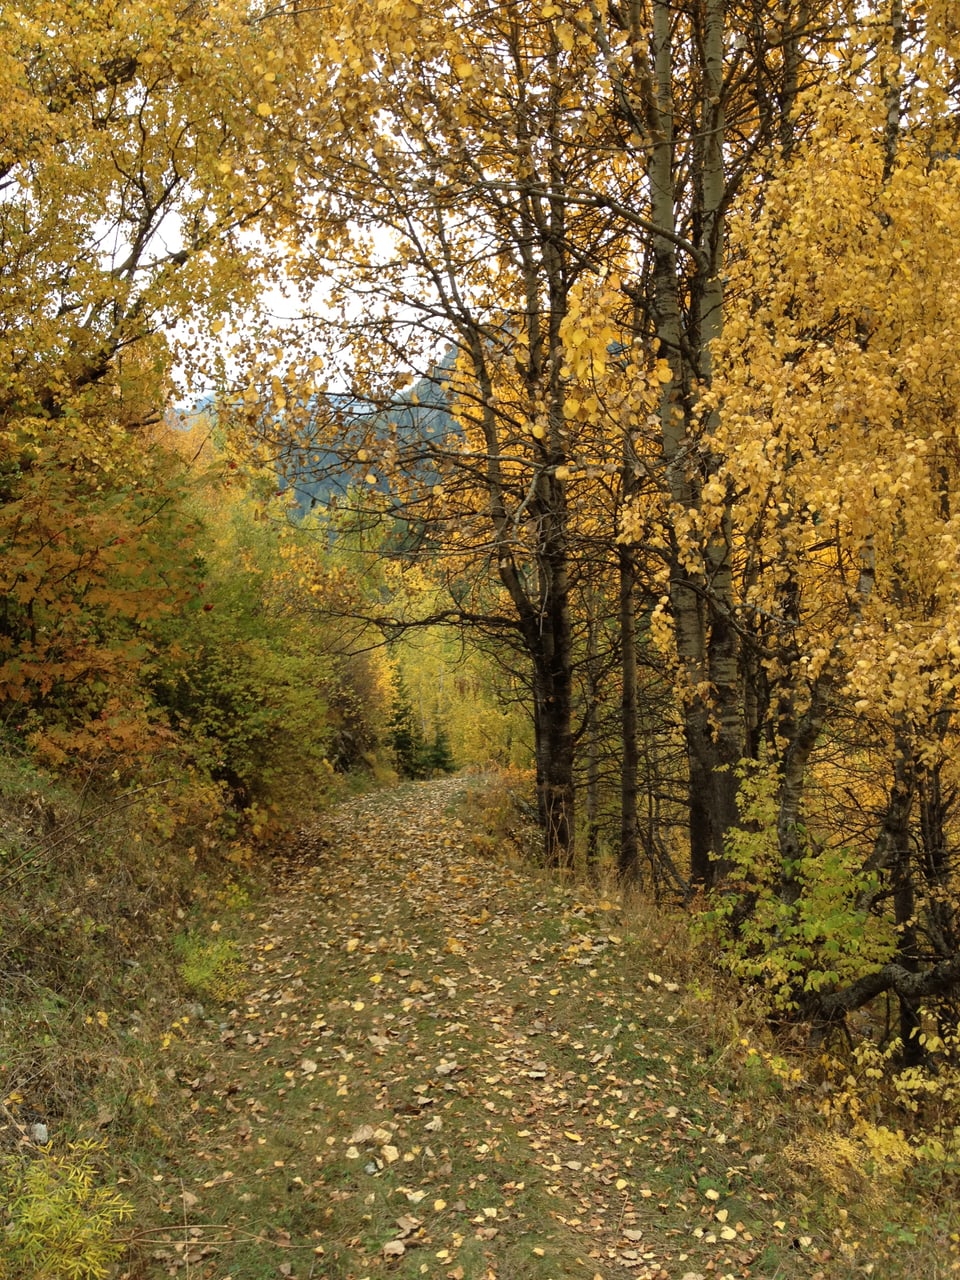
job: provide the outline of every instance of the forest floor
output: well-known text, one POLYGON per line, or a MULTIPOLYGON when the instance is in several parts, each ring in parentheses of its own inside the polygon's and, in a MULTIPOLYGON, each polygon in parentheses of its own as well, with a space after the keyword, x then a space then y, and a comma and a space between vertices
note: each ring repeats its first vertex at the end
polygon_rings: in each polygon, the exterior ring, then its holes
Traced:
POLYGON ((782 1059, 731 1034, 733 1012, 718 1021, 716 996, 699 987, 681 926, 667 914, 634 919, 616 901, 532 872, 478 830, 466 779, 449 777, 344 802, 300 838, 298 855, 266 902, 205 923, 212 939, 230 942, 230 1000, 180 1014, 157 1047, 177 1116, 164 1104, 163 1132, 127 1177, 137 1212, 125 1273, 133 1280, 171 1275, 186 1280, 361 1280, 365 1277, 435 1277, 439 1280, 674 1280, 948 1276, 959 1272, 953 1224, 877 1177, 846 1138, 817 1128, 817 1104, 782 1059))

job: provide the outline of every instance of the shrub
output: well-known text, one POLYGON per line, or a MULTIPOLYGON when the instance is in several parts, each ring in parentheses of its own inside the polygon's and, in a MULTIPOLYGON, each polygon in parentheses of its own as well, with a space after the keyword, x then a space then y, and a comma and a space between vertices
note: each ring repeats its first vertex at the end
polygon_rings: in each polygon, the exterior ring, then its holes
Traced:
POLYGON ((73 1144, 63 1153, 39 1153, 29 1158, 13 1155, 0 1165, 0 1202, 4 1203, 0 1241, 0 1280, 94 1280, 106 1277, 123 1251, 123 1243, 116 1238, 116 1227, 132 1214, 132 1208, 115 1190, 98 1184, 100 1178, 97 1157, 104 1149, 102 1142, 86 1141, 73 1144))
POLYGON ((230 1003, 242 994, 244 969, 236 943, 227 939, 200 939, 182 934, 176 941, 176 950, 180 958, 178 971, 182 980, 191 993, 202 999, 211 999, 221 1003, 230 1003))

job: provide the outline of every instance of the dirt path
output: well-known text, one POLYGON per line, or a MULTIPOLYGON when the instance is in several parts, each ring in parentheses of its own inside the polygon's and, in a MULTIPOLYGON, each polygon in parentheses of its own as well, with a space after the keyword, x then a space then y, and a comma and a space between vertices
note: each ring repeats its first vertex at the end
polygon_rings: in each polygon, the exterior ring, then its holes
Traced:
POLYGON ((191 1115, 180 1149, 149 1171, 162 1226, 145 1251, 143 1276, 170 1274, 198 1280, 243 1280, 428 1276, 454 1280, 605 1280, 628 1275, 649 1280, 856 1274, 829 1266, 828 1242, 807 1237, 803 1214, 764 1185, 767 1162, 783 1136, 757 1130, 766 1097, 732 1097, 706 1051, 698 1012, 619 922, 613 904, 565 890, 505 865, 464 824, 466 782, 454 777, 349 801, 304 837, 305 861, 241 939, 245 993, 235 1006, 174 1027, 169 1066, 191 1115))

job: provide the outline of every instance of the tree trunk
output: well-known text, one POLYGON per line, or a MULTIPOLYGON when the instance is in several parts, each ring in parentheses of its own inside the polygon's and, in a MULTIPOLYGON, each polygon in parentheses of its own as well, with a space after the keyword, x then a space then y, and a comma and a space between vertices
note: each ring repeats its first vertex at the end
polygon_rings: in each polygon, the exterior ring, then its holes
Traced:
MULTIPOLYGON (((653 223, 667 234, 653 237, 653 309, 661 355, 669 362, 673 377, 661 396, 660 421, 665 472, 670 498, 680 511, 699 510, 703 462, 692 445, 716 424, 712 412, 704 415, 698 399, 712 378, 711 344, 721 331, 723 314, 722 261, 724 182, 723 0, 706 0, 703 6, 701 62, 704 90, 700 134, 695 146, 699 179, 692 197, 697 200, 695 270, 690 282, 686 324, 681 303, 682 282, 677 255, 676 168, 673 95, 677 62, 672 44, 672 8, 668 0, 655 0, 653 12, 653 51, 655 76, 654 139, 647 156, 653 223)), ((735 767, 743 751, 737 636, 731 623, 733 588, 730 554, 730 518, 726 511, 692 565, 689 547, 674 547, 670 594, 684 694, 684 728, 689 766, 690 856, 692 882, 711 886, 722 876, 725 833, 737 821, 737 779, 735 767)))
POLYGON ((621 882, 636 883, 639 878, 638 809, 638 675, 637 671, 635 569, 633 552, 629 547, 621 546, 619 550, 619 593, 622 678, 621 718, 622 752, 621 775, 621 823, 618 869, 621 882))
MULTIPOLYGON (((883 828, 888 847, 895 922, 898 934, 897 958, 900 965, 910 973, 919 973, 919 956, 916 923, 916 898, 914 882, 910 824, 916 788, 916 769, 912 747, 905 733, 897 731, 894 742, 894 778, 883 828)), ((917 1002, 903 994, 898 994, 899 1020, 902 1058, 906 1065, 917 1065, 924 1059, 924 1051, 917 1038, 921 1027, 917 1002)))
POLYGON ((553 671, 554 679, 543 680, 544 673, 535 673, 535 686, 540 686, 538 724, 540 729, 537 746, 538 812, 542 815, 545 863, 549 866, 568 869, 573 864, 575 796, 573 771, 574 749, 571 725, 571 692, 569 678, 563 679, 564 673, 553 671))
POLYGON ((600 757, 598 735, 598 687, 597 666, 598 652, 596 606, 594 593, 588 590, 585 601, 587 613, 587 659, 586 702, 583 719, 586 742, 585 828, 585 851, 588 870, 592 876, 596 872, 599 849, 599 821, 600 757))

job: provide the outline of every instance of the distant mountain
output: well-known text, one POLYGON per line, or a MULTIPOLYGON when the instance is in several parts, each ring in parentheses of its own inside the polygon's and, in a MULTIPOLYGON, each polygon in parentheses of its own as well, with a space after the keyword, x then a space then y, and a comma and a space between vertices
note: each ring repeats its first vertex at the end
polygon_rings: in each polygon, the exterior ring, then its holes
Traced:
MULTIPOLYGON (((290 448, 284 456, 281 489, 290 489, 303 516, 316 506, 325 506, 345 496, 351 487, 363 482, 370 472, 377 474, 376 441, 393 441, 398 448, 401 469, 427 485, 438 479, 429 449, 460 430, 450 412, 448 397, 442 387, 445 372, 451 367, 456 354, 450 354, 429 377, 423 377, 393 403, 385 407, 366 404, 343 393, 326 397, 323 418, 328 421, 332 411, 342 422, 335 447, 329 444, 329 427, 325 425, 315 442, 302 443, 290 448), (374 442, 371 459, 363 463, 355 461, 355 451, 364 446, 369 450, 371 438, 374 442)), ((389 487, 386 477, 379 476, 374 491, 387 492, 389 487)))
MULTIPOLYGON (((277 459, 278 489, 291 492, 302 517, 317 506, 328 506, 332 500, 344 499, 351 487, 364 482, 369 473, 377 474, 376 443, 367 462, 358 462, 355 455, 362 446, 370 450, 370 440, 394 441, 399 450, 401 468, 425 484, 432 484, 437 478, 430 454, 430 446, 460 431, 450 412, 448 396, 441 386, 456 359, 456 351, 451 348, 429 376, 421 377, 391 405, 374 405, 348 393, 330 393, 306 406, 308 420, 313 407, 317 420, 315 439, 301 429, 299 442, 288 444, 277 459), (331 441, 330 422, 334 418, 341 420, 335 441, 331 441)), ((180 405, 172 410, 173 421, 186 427, 201 413, 216 419, 217 397, 213 392, 201 396, 192 406, 180 405)), ((380 476, 373 491, 388 492, 387 478, 380 476)))

